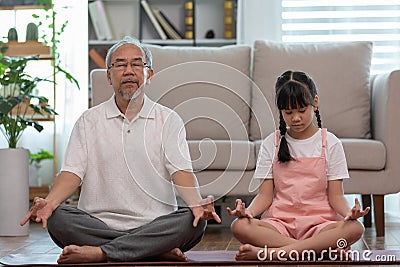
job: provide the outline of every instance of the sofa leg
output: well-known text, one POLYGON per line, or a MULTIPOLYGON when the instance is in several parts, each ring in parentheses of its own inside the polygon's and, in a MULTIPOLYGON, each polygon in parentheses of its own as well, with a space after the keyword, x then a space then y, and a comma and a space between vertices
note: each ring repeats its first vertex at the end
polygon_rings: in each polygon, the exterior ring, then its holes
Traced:
POLYGON ((376 231, 376 235, 379 236, 384 236, 385 234, 385 227, 384 208, 384 195, 373 195, 374 213, 375 225, 376 231))
MULTIPOLYGON (((364 209, 367 207, 371 207, 372 209, 371 203, 372 205, 371 195, 369 194, 364 194, 360 197, 362 197, 362 209, 364 209)), ((364 227, 371 227, 372 223, 372 212, 369 212, 367 215, 363 216, 363 221, 364 227)))

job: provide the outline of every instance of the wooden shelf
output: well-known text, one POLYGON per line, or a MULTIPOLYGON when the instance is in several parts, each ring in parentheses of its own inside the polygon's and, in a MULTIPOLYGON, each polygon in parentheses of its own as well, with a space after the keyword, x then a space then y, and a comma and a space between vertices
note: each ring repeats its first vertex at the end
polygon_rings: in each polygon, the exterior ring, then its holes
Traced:
POLYGON ((8 42, 6 45, 8 48, 4 55, 14 57, 19 57, 35 55, 39 55, 40 57, 51 58, 51 50, 49 46, 46 46, 39 42, 35 41, 29 41, 25 42, 8 42))
POLYGON ((50 121, 51 122, 55 121, 55 117, 52 115, 44 116, 36 115, 31 119, 34 121, 38 121, 36 122, 42 121, 42 122, 46 121, 50 121))
MULTIPOLYGON (((54 121, 55 119, 54 115, 44 114, 43 115, 39 114, 34 114, 34 110, 28 106, 27 108, 26 104, 27 106, 26 102, 22 102, 21 107, 20 107, 22 111, 26 111, 25 115, 24 115, 26 119, 31 119, 35 121, 54 121)), ((18 106, 17 106, 13 108, 12 113, 14 115, 16 115, 18 113, 17 108, 18 110, 18 106)))
POLYGON ((0 6, 0 10, 21 10, 38 9, 42 9, 51 8, 51 6, 49 5, 18 5, 16 6, 0 6))
POLYGON ((55 120, 55 116, 51 115, 34 115, 33 117, 29 116, 26 116, 25 119, 29 119, 37 122, 54 122, 55 120))
POLYGON ((44 186, 30 187, 29 188, 29 200, 32 201, 34 197, 38 197, 45 198, 48 194, 50 190, 50 186, 48 185, 42 185, 44 186))

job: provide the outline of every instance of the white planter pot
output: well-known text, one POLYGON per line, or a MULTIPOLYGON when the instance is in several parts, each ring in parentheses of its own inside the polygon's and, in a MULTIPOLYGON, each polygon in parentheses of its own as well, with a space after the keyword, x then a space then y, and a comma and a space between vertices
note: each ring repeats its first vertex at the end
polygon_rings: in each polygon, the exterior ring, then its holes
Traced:
POLYGON ((28 159, 28 149, 0 149, 0 236, 24 236, 29 234, 29 222, 24 226, 20 226, 20 222, 27 212, 29 208, 29 175, 28 168, 29 164, 28 159))

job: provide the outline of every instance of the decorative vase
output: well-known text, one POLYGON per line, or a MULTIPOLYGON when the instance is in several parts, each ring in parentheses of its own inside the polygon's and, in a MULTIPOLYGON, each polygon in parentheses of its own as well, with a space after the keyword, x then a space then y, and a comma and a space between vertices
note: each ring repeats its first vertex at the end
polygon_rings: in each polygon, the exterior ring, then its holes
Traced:
POLYGON ((29 232, 29 221, 25 226, 20 226, 20 222, 28 211, 29 207, 29 174, 28 169, 29 165, 27 149, 17 148, 19 149, 0 149, 0 212, 1 216, 0 223, 0 236, 26 236, 29 232))

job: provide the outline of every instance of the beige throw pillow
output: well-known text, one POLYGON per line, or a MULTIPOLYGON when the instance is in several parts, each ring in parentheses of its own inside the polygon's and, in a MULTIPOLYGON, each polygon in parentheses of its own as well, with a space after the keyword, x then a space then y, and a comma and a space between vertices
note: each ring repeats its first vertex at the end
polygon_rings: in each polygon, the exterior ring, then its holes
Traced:
POLYGON ((308 73, 314 80, 318 89, 320 100, 320 110, 323 126, 338 136, 344 138, 370 138, 370 87, 369 82, 372 47, 372 42, 352 42, 305 44, 288 44, 260 40, 255 42, 254 47, 253 79, 258 88, 253 88, 252 97, 252 116, 250 124, 250 136, 253 141, 265 138, 278 124, 278 112, 275 106, 275 96, 274 87, 277 77, 287 70, 300 70, 308 73), (270 105, 276 123, 274 126, 267 106, 270 105))
POLYGON ((147 95, 153 100, 175 110, 182 118, 185 123, 188 140, 201 140, 205 138, 220 140, 248 140, 248 134, 250 115, 250 97, 251 89, 250 71, 251 47, 243 45, 238 46, 214 47, 163 47, 154 45, 149 47, 153 55, 154 61, 155 76, 146 90, 147 95))

